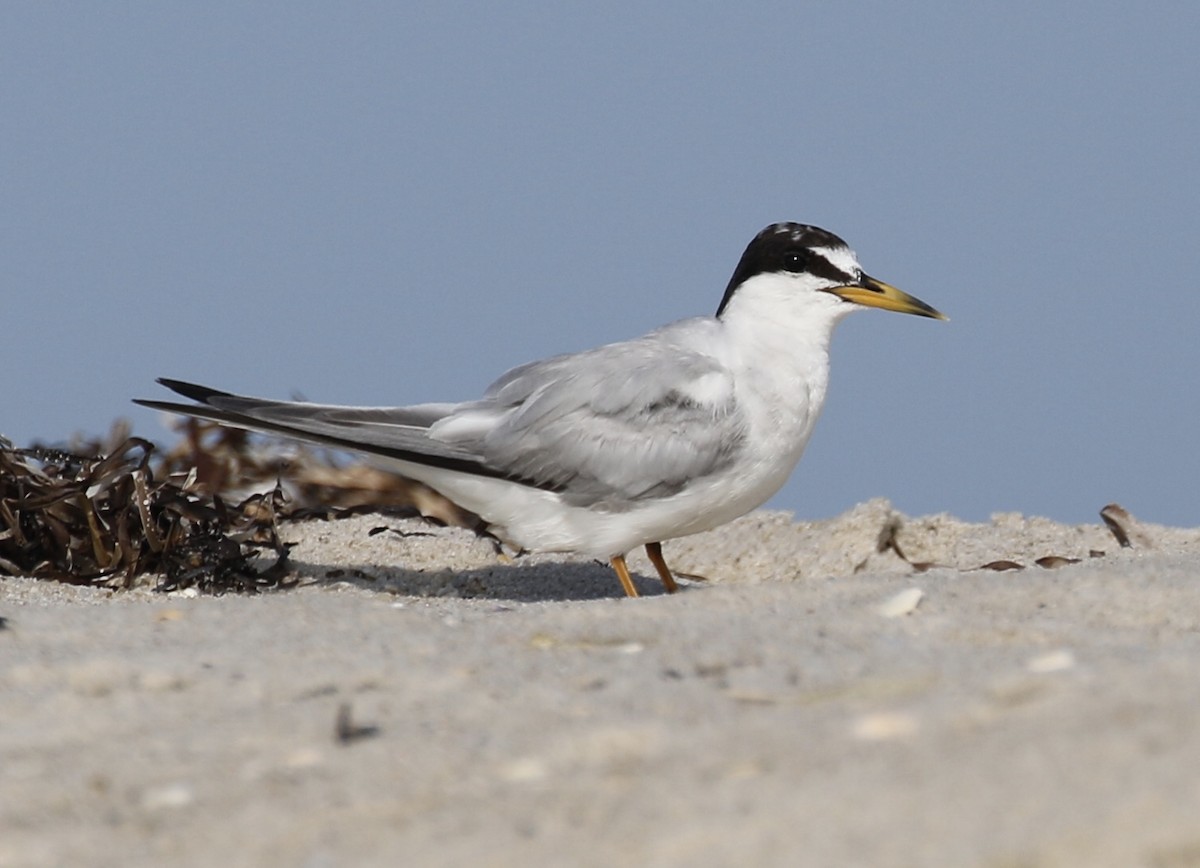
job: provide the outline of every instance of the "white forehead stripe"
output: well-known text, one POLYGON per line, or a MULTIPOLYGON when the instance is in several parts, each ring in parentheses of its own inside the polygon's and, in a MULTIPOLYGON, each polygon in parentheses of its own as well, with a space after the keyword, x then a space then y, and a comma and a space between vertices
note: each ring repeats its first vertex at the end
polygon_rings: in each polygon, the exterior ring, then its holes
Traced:
POLYGON ((813 252, 823 257, 832 265, 839 270, 849 275, 856 277, 860 274, 862 270, 853 251, 846 247, 839 246, 835 247, 812 247, 813 252))

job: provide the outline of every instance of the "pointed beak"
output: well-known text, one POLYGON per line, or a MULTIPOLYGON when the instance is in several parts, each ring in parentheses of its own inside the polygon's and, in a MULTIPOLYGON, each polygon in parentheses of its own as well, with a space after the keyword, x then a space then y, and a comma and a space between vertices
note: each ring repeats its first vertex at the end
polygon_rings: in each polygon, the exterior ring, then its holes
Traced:
POLYGON ((944 320, 949 320, 946 316, 928 304, 890 285, 863 274, 858 283, 829 289, 828 291, 841 298, 861 305, 944 320))

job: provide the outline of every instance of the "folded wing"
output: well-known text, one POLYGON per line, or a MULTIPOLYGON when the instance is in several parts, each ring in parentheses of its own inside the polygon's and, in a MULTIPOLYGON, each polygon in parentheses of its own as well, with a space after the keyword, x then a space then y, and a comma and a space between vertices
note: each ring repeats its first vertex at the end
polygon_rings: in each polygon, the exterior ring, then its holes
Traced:
MULTIPOLYGON (((576 354, 552 358, 513 369, 491 386, 481 400, 460 404, 431 404, 392 408, 353 407, 277 401, 242 396, 176 380, 159 381, 197 404, 142 400, 138 404, 263 432, 273 433, 433 468, 504 479, 557 492, 570 504, 619 508, 621 504, 670 495, 729 464, 741 447, 744 433, 730 374, 715 359, 669 341, 661 333, 576 354)), ((437 488, 436 475, 417 477, 437 488)))
POLYGON ((485 464, 562 492, 565 500, 583 505, 613 504, 669 495, 731 463, 743 443, 743 421, 735 400, 732 377, 714 358, 670 342, 663 333, 515 368, 490 387, 483 400, 465 405, 431 425, 430 437, 478 455, 485 464))

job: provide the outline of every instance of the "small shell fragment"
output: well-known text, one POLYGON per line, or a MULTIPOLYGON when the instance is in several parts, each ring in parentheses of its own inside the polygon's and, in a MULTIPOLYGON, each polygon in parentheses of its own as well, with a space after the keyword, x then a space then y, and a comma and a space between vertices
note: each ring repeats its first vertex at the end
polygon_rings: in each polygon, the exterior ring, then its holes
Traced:
POLYGON ((1079 563, 1081 559, 1077 558, 1066 557, 1050 555, 1036 559, 1035 564, 1045 569, 1054 569, 1062 566, 1079 563))
POLYGON ((910 614, 915 610, 925 594, 920 588, 912 587, 897 593, 876 608, 878 613, 884 617, 891 618, 899 617, 910 614))
POLYGON ((1100 511, 1100 515, 1107 527, 1123 548, 1134 547, 1153 547, 1152 540, 1137 520, 1126 509, 1115 503, 1110 503, 1100 511))
POLYGON ((143 809, 156 811, 167 809, 177 809, 189 806, 194 800, 194 793, 191 787, 186 783, 178 782, 148 789, 142 794, 141 801, 143 809))
POLYGON ((886 711, 865 714, 857 718, 852 725, 852 733, 855 738, 865 741, 888 741, 910 737, 916 733, 919 728, 919 721, 913 714, 905 712, 886 711))
POLYGON ((1020 570, 1025 569, 1023 565, 1014 561, 1008 560, 997 560, 982 565, 977 569, 984 569, 996 571, 1001 571, 1020 570))
POLYGON ((1072 668, 1077 664, 1073 652, 1067 649, 1059 649, 1035 657, 1029 660, 1026 665, 1028 671, 1041 674, 1064 671, 1072 668))
POLYGON ((550 772, 549 764, 542 758, 529 756, 518 758, 508 762, 499 769, 500 776, 506 780, 516 783, 533 782, 540 781, 549 776, 550 772))

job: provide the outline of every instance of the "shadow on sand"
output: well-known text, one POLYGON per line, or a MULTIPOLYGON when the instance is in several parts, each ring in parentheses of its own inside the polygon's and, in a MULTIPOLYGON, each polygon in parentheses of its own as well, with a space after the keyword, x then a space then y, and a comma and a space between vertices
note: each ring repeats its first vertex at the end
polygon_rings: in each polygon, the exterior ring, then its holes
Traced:
MULTIPOLYGON (((395 567, 382 567, 377 564, 331 564, 293 559, 289 565, 298 572, 302 584, 331 584, 343 582, 359 588, 399 596, 426 598, 452 598, 502 600, 517 602, 536 602, 599 599, 625 599, 615 572, 601 561, 522 564, 519 559, 516 563, 457 571, 451 570, 422 571, 395 567)), ((633 575, 639 594, 646 597, 668 596, 657 576, 633 575)))

